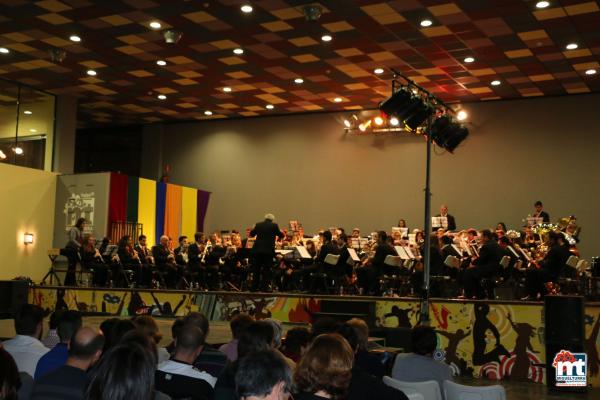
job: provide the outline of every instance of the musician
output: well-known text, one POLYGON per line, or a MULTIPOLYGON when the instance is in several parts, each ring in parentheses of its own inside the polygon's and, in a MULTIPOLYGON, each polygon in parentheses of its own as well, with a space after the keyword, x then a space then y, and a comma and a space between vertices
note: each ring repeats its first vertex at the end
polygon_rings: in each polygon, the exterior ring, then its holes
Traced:
POLYGON ((444 262, 448 256, 452 256, 456 257, 460 260, 462 256, 453 246, 453 238, 447 235, 445 235, 440 238, 440 242, 441 246, 440 251, 441 256, 440 259, 442 262, 444 273, 456 279, 459 271, 452 268, 445 266, 444 262))
POLYGON ((183 267, 187 266, 189 257, 188 256, 188 236, 181 236, 178 238, 179 246, 174 250, 175 260, 178 265, 183 267))
POLYGON ((138 238, 138 244, 135 245, 134 249, 136 250, 141 261, 140 273, 136 280, 139 286, 144 287, 150 287, 152 278, 152 271, 151 269, 154 264, 154 258, 153 260, 151 249, 147 245, 147 239, 146 235, 141 234, 138 238))
POLYGON ((79 256, 81 247, 83 240, 83 233, 87 224, 85 218, 79 218, 74 226, 70 228, 68 235, 69 239, 64 249, 61 249, 60 254, 66 256, 68 260, 68 267, 63 284, 66 286, 76 286, 76 266, 79 261, 79 256))
POLYGON ((472 265, 465 272, 465 294, 467 298, 484 298, 485 296, 481 283, 482 279, 492 279, 497 273, 500 261, 503 255, 498 243, 494 241, 492 233, 488 228, 480 232, 481 241, 482 245, 479 251, 479 256, 472 261, 472 265))
POLYGON ((268 290, 271 282, 271 275, 273 264, 273 260, 275 253, 275 242, 276 238, 283 239, 283 234, 276 223, 274 222, 275 218, 274 214, 269 213, 265 215, 264 221, 256 223, 250 233, 250 236, 257 236, 251 252, 253 260, 254 279, 252 291, 263 290, 268 290))
POLYGON ((360 229, 358 228, 354 228, 352 231, 351 237, 356 239, 360 238, 360 229))
POLYGON ((446 217, 447 219, 448 224, 446 230, 448 231, 452 231, 456 230, 456 225, 454 216, 448 214, 448 207, 445 205, 441 205, 440 210, 440 214, 437 215, 437 217, 446 217))
POLYGON ((160 237, 160 243, 152 248, 152 252, 156 267, 160 272, 165 274, 165 282, 167 287, 174 288, 177 282, 178 269, 175 260, 175 255, 169 247, 169 237, 165 235, 160 237))
POLYGON ((209 290, 218 290, 220 285, 219 278, 219 270, 222 263, 221 258, 225 256, 227 249, 223 244, 223 240, 219 237, 217 233, 210 236, 210 240, 205 249, 205 253, 204 260, 206 272, 206 280, 209 290))
POLYGON ((197 282, 201 288, 207 288, 206 275, 206 270, 202 262, 205 255, 206 243, 206 238, 203 232, 196 232, 194 236, 194 242, 188 246, 188 271, 191 277, 191 281, 194 281, 194 277, 197 276, 197 282))
POLYGON ((134 272, 134 276, 138 277, 140 275, 141 265, 141 261, 137 252, 134 248, 133 241, 129 235, 124 235, 119 241, 117 254, 120 261, 120 266, 113 267, 113 278, 118 286, 125 286, 126 280, 122 269, 132 270, 134 272))
POLYGON ((81 262, 82 268, 94 271, 92 281, 92 286, 102 287, 106 287, 108 273, 106 264, 105 264, 101 254, 98 249, 94 247, 95 242, 94 237, 89 234, 84 234, 81 249, 81 262))
POLYGON ((514 274, 514 266, 516 262, 520 259, 514 255, 509 249, 511 243, 510 239, 506 236, 502 236, 497 239, 498 244, 502 251, 502 256, 510 256, 510 262, 508 267, 500 271, 500 275, 505 279, 513 278, 514 274))
POLYGON ((387 255, 396 255, 395 250, 388 244, 386 231, 379 231, 377 234, 377 244, 374 256, 366 260, 364 264, 357 272, 360 285, 365 289, 367 294, 381 295, 381 289, 378 284, 380 278, 383 274, 385 266, 384 261, 387 255))
POLYGON ((544 211, 543 210, 543 206, 542 202, 538 200, 534 203, 535 211, 532 216, 536 218, 542 218, 544 223, 549 223, 550 221, 550 217, 548 213, 544 211))
POLYGON ((548 282, 557 282, 560 275, 565 268, 566 262, 570 256, 569 247, 562 233, 553 231, 550 231, 548 235, 548 244, 549 250, 544 259, 538 262, 539 268, 528 268, 526 275, 526 287, 528 294, 523 300, 535 299, 545 295, 547 291, 545 285, 548 282))

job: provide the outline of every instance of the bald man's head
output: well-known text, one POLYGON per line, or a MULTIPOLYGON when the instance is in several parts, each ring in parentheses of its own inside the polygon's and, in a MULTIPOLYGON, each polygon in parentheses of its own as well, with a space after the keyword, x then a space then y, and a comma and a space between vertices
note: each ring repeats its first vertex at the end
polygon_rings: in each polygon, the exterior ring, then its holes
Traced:
POLYGON ((97 329, 89 327, 81 327, 76 332, 72 338, 69 345, 69 357, 76 358, 76 359, 85 360, 93 358, 101 351, 104 345, 105 338, 101 331, 97 329))

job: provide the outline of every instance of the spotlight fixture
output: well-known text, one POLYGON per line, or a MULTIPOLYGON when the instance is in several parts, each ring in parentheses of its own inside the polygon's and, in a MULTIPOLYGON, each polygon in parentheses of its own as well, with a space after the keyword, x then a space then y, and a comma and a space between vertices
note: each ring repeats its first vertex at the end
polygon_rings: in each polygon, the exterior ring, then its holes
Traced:
POLYGON ((585 74, 588 75, 594 75, 598 72, 597 71, 596 69, 589 69, 585 71, 585 74))
POLYGON ((360 124, 359 127, 358 127, 361 132, 365 132, 368 127, 370 127, 372 120, 369 119, 369 120, 360 124))
POLYGON ((574 50, 578 48, 578 44, 574 43, 570 43, 566 45, 566 49, 569 50, 574 50))
POLYGON ((330 42, 332 40, 332 36, 328 34, 326 34, 322 36, 321 39, 324 42, 330 42))
POLYGON ((167 96, 163 94, 160 94, 156 97, 161 100, 165 100, 167 97, 167 96))
POLYGON ((473 63, 475 60, 475 58, 471 57, 466 57, 464 60, 465 63, 473 63))
POLYGON ((208 110, 204 111, 204 113, 206 116, 210 116, 214 114, 212 113, 214 112, 208 110))
POLYGON ((233 53, 237 55, 240 55, 244 53, 244 50, 241 48, 237 48, 233 50, 233 53))
POLYGON ((98 73, 94 70, 91 70, 91 69, 87 71, 87 75, 92 76, 96 76, 97 74, 98 73))
POLYGON ((159 29, 163 26, 162 25, 160 22, 156 21, 153 21, 148 25, 153 29, 159 29))
POLYGON ((26 115, 32 115, 32 111, 28 110, 25 110, 24 113, 26 115))
POLYGON ((408 130, 414 131, 428 119, 434 112, 433 107, 422 99, 420 96, 407 88, 402 88, 380 104, 379 109, 385 113, 388 117, 396 117, 399 121, 403 121, 408 130))
POLYGON ((242 5, 240 8, 243 13, 251 13, 253 11, 253 7, 251 5, 245 4, 246 5, 242 5))
POLYGON ((351 128, 352 124, 350 121, 351 120, 345 119, 343 122, 346 128, 351 128))
POLYGON ((459 110, 456 116, 457 120, 462 121, 466 120, 468 117, 468 113, 466 111, 462 110, 459 110))
POLYGON ((307 21, 315 21, 319 20, 322 14, 322 7, 318 5, 307 5, 303 7, 303 12, 305 17, 307 21))
POLYGON ((33 129, 29 129, 30 132, 32 133, 36 133, 37 131, 38 130, 31 128, 33 129))
POLYGON ((373 120, 376 125, 379 126, 383 125, 384 121, 384 119, 380 116, 378 116, 373 119, 375 120, 373 120))
POLYGON ((491 83, 492 86, 499 86, 501 83, 501 81, 499 80, 493 80, 491 83))
POLYGON ((48 50, 48 51, 50 59, 53 63, 60 63, 64 61, 67 55, 66 51, 62 49, 54 48, 52 48, 48 50))
POLYGON ((377 74, 381 74, 385 71, 384 70, 383 68, 376 68, 375 70, 374 68, 374 73, 377 74))
POLYGON ((76 35, 72 35, 68 38, 72 41, 75 42, 81 42, 81 40, 82 40, 80 36, 76 35))
POLYGON ((398 118, 394 117, 390 118, 389 121, 390 125, 394 126, 398 126, 399 125, 399 121, 398 118))
POLYGON ((157 60, 156 63, 157 65, 162 66, 166 66, 167 64, 168 63, 164 60, 157 60))
POLYGON ((468 129, 452 120, 449 116, 444 114, 436 119, 433 123, 429 132, 433 141, 439 146, 452 153, 456 148, 469 134, 468 129))
POLYGON ((34 235, 31 233, 24 233, 23 240, 25 245, 32 244, 33 244, 34 239, 34 235))
POLYGON ((0 53, 4 54, 8 54, 10 52, 7 48, 3 47, 0 47, 0 53))
POLYGON ((181 31, 173 29, 169 29, 164 32, 163 35, 166 43, 171 44, 177 44, 183 35, 181 31))
POLYGON ((550 2, 548 1, 538 1, 536 4, 536 8, 541 9, 547 8, 550 4, 550 2))
POLYGON ((333 99, 334 102, 339 103, 343 101, 343 99, 339 97, 337 97, 333 99))
POLYGON ((268 104, 264 107, 269 110, 270 110, 274 109, 274 105, 270 104, 268 104))
POLYGON ((16 146, 18 147, 13 148, 13 151, 18 155, 22 155, 24 152, 24 150, 20 147, 16 146))
POLYGON ((431 20, 427 19, 420 21, 420 26, 425 27, 429 27, 434 23, 431 20))
POLYGON ((232 92, 232 88, 230 87, 223 87, 223 92, 228 92, 226 93, 232 92))
POLYGON ((297 84, 301 84, 305 81, 301 78, 297 78, 293 81, 297 84))

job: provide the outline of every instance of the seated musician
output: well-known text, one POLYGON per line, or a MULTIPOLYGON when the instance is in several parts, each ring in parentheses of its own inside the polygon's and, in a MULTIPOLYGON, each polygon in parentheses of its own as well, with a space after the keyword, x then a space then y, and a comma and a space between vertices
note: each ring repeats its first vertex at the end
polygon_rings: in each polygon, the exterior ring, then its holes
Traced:
POLYGON ((499 275, 505 280, 508 280, 514 278, 514 266, 516 262, 520 259, 512 253, 508 248, 513 244, 508 236, 500 236, 497 241, 502 251, 502 257, 506 256, 510 257, 510 261, 508 266, 500 271, 499 275))
POLYGON ((206 274, 206 270, 203 264, 203 259, 205 255, 206 242, 206 238, 205 234, 201 232, 197 232, 194 236, 194 242, 188 246, 188 279, 192 282, 197 284, 203 289, 207 288, 206 274))
MULTIPOLYGON (((445 235, 440 238, 441 249, 440 247, 441 260, 443 264, 448 256, 453 256, 458 258, 459 260, 462 259, 462 255, 453 247, 453 241, 452 237, 448 235, 445 235)), ((443 269, 446 274, 454 278, 458 277, 458 270, 447 267, 444 263, 443 269)))
POLYGON ((94 237, 89 234, 84 234, 80 252, 81 250, 81 264, 84 269, 94 270, 92 282, 93 286, 101 287, 105 287, 107 283, 107 279, 108 271, 107 266, 103 259, 101 254, 98 249, 94 247, 95 242, 94 237))
POLYGON ((221 259, 220 271, 221 271, 223 278, 223 282, 230 282, 239 288, 247 276, 247 272, 242 263, 244 261, 239 258, 237 248, 232 245, 227 247, 224 255, 221 259))
POLYGON ((381 295, 381 289, 379 283, 380 278, 384 272, 385 266, 384 262, 387 255, 396 255, 395 250, 388 244, 387 235, 385 231, 379 231, 377 234, 377 243, 374 255, 363 262, 363 266, 358 269, 357 273, 360 287, 364 288, 366 294, 371 295, 381 295))
POLYGON ((138 244, 135 245, 134 249, 136 250, 141 261, 140 273, 136 280, 140 287, 151 287, 152 275, 151 266, 155 265, 151 250, 147 245, 147 239, 146 235, 140 235, 138 238, 138 244))
POLYGON ((538 234, 534 233, 533 229, 529 226, 525 226, 523 232, 521 236, 521 247, 525 249, 535 249, 540 242, 540 238, 538 234))
POLYGON ((349 279, 352 275, 353 270, 351 265, 349 265, 347 261, 350 256, 348 249, 348 238, 346 234, 340 234, 337 239, 337 251, 340 256, 337 264, 335 267, 334 274, 335 278, 340 279, 349 279))
POLYGON ((561 232, 550 231, 548 235, 548 240, 547 245, 549 250, 542 260, 538 260, 536 266, 527 270, 526 277, 526 287, 528 294, 523 300, 536 299, 547 294, 545 283, 551 282, 556 283, 559 277, 566 267, 566 262, 570 256, 569 247, 565 240, 564 236, 561 232))
POLYGON ((164 235, 160 237, 160 243, 152 248, 152 255, 153 255, 156 267, 160 272, 165 274, 165 282, 168 288, 174 288, 176 285, 178 277, 178 270, 173 251, 169 248, 169 236, 164 235))
POLYGON ((221 258, 225 256, 226 249, 222 244, 222 240, 217 233, 213 233, 210 237, 210 241, 205 250, 206 252, 204 259, 206 271, 206 279, 209 290, 217 290, 219 287, 219 269, 222 262, 221 258))
POLYGON ((360 229, 358 228, 354 228, 352 231, 351 237, 355 239, 359 239, 360 237, 360 229))
POLYGON ((188 263, 188 236, 180 236, 178 239, 179 245, 174 251, 175 259, 177 264, 182 267, 186 267, 188 263))
POLYGON ((471 266, 465 272, 465 296, 468 298, 477 298, 481 299, 485 297, 485 293, 482 284, 482 279, 493 279, 497 274, 500 267, 499 263, 503 255, 502 250, 494 239, 492 233, 488 228, 480 232, 482 246, 479 251, 479 256, 474 259, 471 266))
MULTIPOLYGON (((333 277, 334 272, 334 266, 329 265, 325 263, 325 259, 328 254, 339 254, 338 248, 336 243, 332 241, 332 234, 330 230, 326 230, 319 233, 320 238, 322 242, 321 248, 319 249, 318 254, 316 260, 316 270, 327 274, 328 277, 333 277)), ((310 291, 312 292, 314 288, 316 281, 313 280, 310 285, 310 291)), ((308 272, 306 268, 304 272, 308 272)), ((305 280, 308 282, 311 280, 305 280)))

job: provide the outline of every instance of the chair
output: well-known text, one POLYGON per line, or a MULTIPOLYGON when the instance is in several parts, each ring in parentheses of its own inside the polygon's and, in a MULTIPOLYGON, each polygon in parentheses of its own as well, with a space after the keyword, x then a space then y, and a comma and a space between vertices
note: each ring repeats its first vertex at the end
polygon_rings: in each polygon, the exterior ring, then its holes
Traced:
POLYGON ((402 391, 406 393, 414 393, 414 391, 422 395, 423 400, 442 400, 442 397, 439 385, 436 381, 433 380, 420 382, 410 382, 400 381, 392 378, 388 376, 384 376, 383 379, 384 384, 402 391))
POLYGON ((444 382, 444 389, 446 400, 506 400, 506 394, 505 390, 501 385, 483 386, 468 386, 459 384, 446 380, 444 382))

